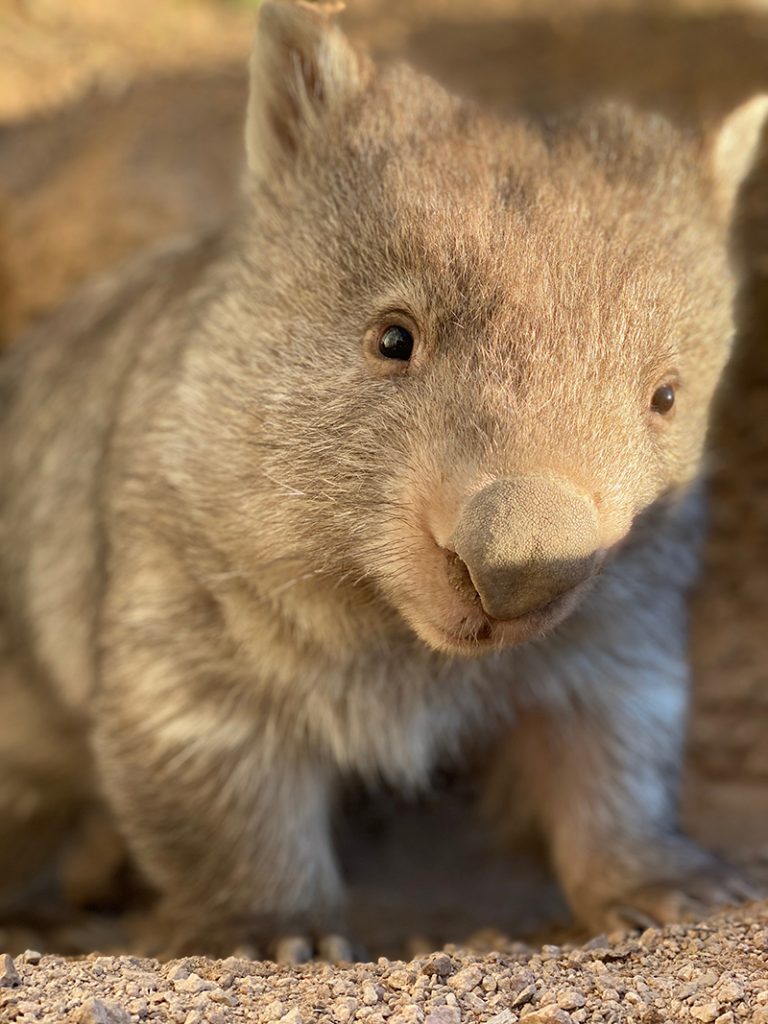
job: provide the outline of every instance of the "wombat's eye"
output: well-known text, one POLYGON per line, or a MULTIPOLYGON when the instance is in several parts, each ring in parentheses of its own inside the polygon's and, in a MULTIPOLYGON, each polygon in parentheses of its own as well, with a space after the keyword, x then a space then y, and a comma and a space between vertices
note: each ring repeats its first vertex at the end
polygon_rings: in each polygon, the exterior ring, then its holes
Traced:
POLYGON ((651 400, 651 410, 655 413, 662 415, 669 413, 675 402, 675 390, 673 386, 668 383, 657 388, 654 393, 651 400))
POLYGON ((389 359, 408 361, 411 357, 414 345, 413 335, 408 329, 399 325, 393 325, 386 328, 381 335, 378 346, 380 354, 389 359))

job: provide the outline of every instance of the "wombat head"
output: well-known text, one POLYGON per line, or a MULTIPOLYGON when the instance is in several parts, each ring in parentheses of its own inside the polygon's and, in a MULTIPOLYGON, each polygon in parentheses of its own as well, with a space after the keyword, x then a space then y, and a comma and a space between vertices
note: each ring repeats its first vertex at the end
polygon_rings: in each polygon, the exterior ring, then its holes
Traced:
POLYGON ((728 259, 728 227, 736 194, 754 159, 768 97, 739 107, 709 144, 685 137, 664 120, 610 104, 555 123, 497 122, 406 67, 376 68, 349 45, 325 6, 267 0, 260 11, 246 133, 249 169, 245 213, 235 231, 238 255, 223 278, 209 343, 197 360, 194 418, 205 422, 197 450, 208 491, 216 487, 216 528, 229 539, 238 565, 285 592, 266 566, 285 566, 285 580, 331 580, 336 593, 409 625, 429 646, 451 652, 480 653, 490 646, 519 642, 562 619, 643 509, 686 490, 699 471, 710 401, 729 353, 735 277, 728 259))

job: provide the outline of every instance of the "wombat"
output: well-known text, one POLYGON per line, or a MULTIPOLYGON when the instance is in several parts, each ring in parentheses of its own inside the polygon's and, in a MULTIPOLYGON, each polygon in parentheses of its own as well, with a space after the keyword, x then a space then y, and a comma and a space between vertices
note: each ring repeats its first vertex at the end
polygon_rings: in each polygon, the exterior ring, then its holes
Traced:
POLYGON ((244 943, 278 956, 349 955, 340 931, 341 886, 329 836, 334 794, 350 775, 410 788, 424 784, 437 757, 458 753, 466 742, 503 735, 495 791, 524 792, 574 911, 594 930, 667 921, 750 896, 747 881, 681 833, 676 804, 686 711, 685 594, 695 575, 702 524, 702 455, 710 403, 730 350, 739 277, 727 243, 739 188, 754 163, 768 101, 758 96, 732 113, 711 140, 688 137, 661 118, 609 104, 551 121, 496 120, 404 66, 378 67, 347 43, 328 6, 265 0, 252 58, 242 198, 235 217, 205 238, 172 244, 85 290, 5 356, 0 377, 0 685, 4 701, 1 859, 17 865, 41 827, 85 802, 105 799, 144 875, 161 892, 175 950, 229 951, 244 943))

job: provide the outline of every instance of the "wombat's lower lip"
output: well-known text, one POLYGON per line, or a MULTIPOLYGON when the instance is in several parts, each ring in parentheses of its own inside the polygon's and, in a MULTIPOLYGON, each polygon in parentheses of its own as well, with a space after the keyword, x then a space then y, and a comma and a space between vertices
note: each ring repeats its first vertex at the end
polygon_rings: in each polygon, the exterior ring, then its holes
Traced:
POLYGON ((453 631, 444 627, 436 627, 443 641, 440 645, 443 649, 452 649, 456 653, 469 654, 515 646, 539 636, 544 630, 560 621, 562 612, 570 605, 577 587, 560 595, 551 601, 516 618, 505 620, 498 620, 484 614, 475 626, 467 632, 453 631))

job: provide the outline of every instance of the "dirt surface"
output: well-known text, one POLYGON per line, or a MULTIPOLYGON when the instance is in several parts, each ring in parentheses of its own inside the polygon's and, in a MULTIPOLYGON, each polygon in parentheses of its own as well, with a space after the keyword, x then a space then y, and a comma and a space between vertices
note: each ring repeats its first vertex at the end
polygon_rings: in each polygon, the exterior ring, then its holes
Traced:
MULTIPOLYGON (((239 173, 245 85, 243 69, 254 17, 247 4, 203 2, 0 0, 0 161, 0 328, 8 341, 89 275, 109 270, 140 247, 179 231, 201 230, 228 213, 239 173)), ((768 1021, 767 909, 752 922, 739 913, 695 929, 650 933, 606 957, 595 950, 450 958, 450 975, 423 973, 424 962, 287 970, 247 963, 198 961, 167 967, 133 959, 17 960, 21 987, 4 987, 0 961, 0 1021, 283 1020, 285 1024, 314 1020, 447 1024, 500 1017, 494 1024, 597 1021, 768 1021), (571 1006, 556 997, 559 989, 577 989, 586 1002, 571 1006), (532 999, 513 1005, 516 994, 533 985, 532 999)), ((584 0, 567 5, 529 0, 358 0, 347 13, 350 31, 386 56, 403 56, 502 112, 520 105, 544 110, 583 99, 615 94, 666 111, 683 122, 707 122, 768 82, 768 14, 765 3, 597 3, 584 0)), ((686 810, 694 832, 768 879, 768 239, 768 156, 746 196, 742 251, 750 269, 739 346, 713 432, 713 520, 705 573, 694 601, 692 652, 696 683, 686 810)), ((350 925, 372 954, 407 955, 469 937, 475 952, 499 943, 490 930, 547 941, 577 938, 553 881, 535 855, 498 851, 489 830, 471 812, 478 783, 452 775, 432 795, 407 804, 389 795, 350 798, 339 839, 350 888, 350 925)), ((0 947, 17 953, 28 946, 67 953, 141 951, 147 924, 145 914, 63 913, 52 908, 42 917, 0 923, 0 947)))
POLYGON ((292 969, 230 957, 222 961, 193 958, 165 963, 128 957, 91 957, 75 962, 28 951, 14 962, 9 956, 0 965, 0 1016, 4 1022, 72 1022, 78 1024, 126 1024, 131 1021, 225 1024, 238 1021, 257 1021, 261 1024, 346 1024, 352 1020, 377 1024, 455 1024, 465 1021, 511 1024, 520 1020, 533 1024, 712 1022, 716 1024, 768 1024, 768 910, 754 914, 743 912, 695 926, 650 930, 637 937, 596 937, 585 948, 562 948, 550 945, 534 951, 517 945, 480 957, 453 947, 405 962, 388 960, 345 966, 314 964, 292 969))

